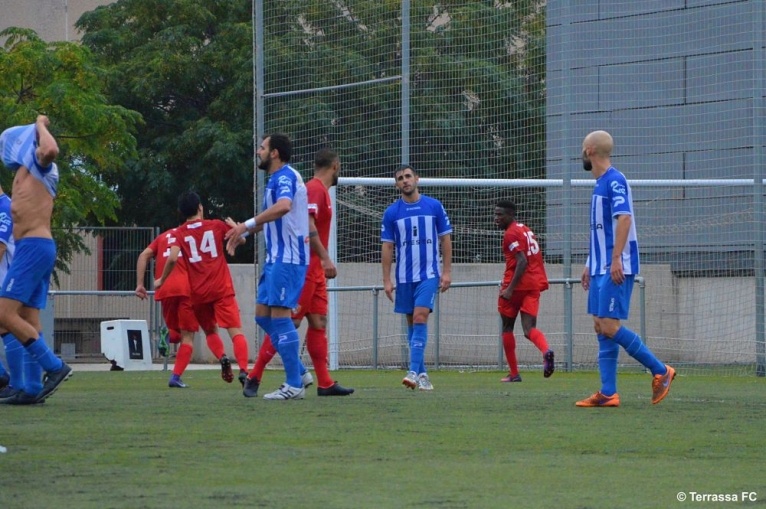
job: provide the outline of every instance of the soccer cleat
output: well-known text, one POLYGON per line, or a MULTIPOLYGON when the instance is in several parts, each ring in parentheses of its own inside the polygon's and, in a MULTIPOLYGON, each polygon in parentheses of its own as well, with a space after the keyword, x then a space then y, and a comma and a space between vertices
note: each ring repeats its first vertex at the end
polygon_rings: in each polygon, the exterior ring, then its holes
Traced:
POLYGON ((188 388, 188 385, 183 382, 180 377, 180 376, 173 374, 169 380, 168 385, 168 387, 173 388, 188 388))
POLYGON ((345 388, 340 385, 336 380, 331 387, 325 388, 318 387, 317 392, 318 396, 345 396, 350 395, 354 393, 354 388, 345 388))
POLYGON ((544 360, 543 367, 543 373, 545 378, 549 377, 553 374, 555 370, 554 357, 554 352, 551 350, 547 350, 543 356, 544 360))
POLYGON ((522 379, 519 374, 515 375, 511 375, 510 372, 507 376, 501 379, 501 382, 507 383, 516 382, 522 382, 522 379))
POLYGON ((0 390, 0 400, 10 397, 15 394, 16 390, 16 389, 9 385, 0 390))
POLYGON ((576 406, 581 407, 618 407, 620 403, 619 395, 616 393, 611 396, 605 396, 600 391, 585 399, 576 402, 576 406))
POLYGON ((294 387, 284 384, 274 392, 264 395, 264 399, 269 400, 280 400, 305 399, 305 388, 300 388, 294 387))
POLYGON ((413 371, 409 371, 402 381, 403 385, 408 388, 414 390, 418 387, 418 378, 417 374, 413 371))
POLYGON ((221 370, 221 376, 224 381, 228 383, 232 382, 234 377, 233 375, 232 366, 230 361, 225 354, 220 358, 221 370))
POLYGON ((314 379, 311 373, 307 370, 306 372, 302 373, 301 378, 302 383, 304 388, 311 386, 314 382, 314 379))
POLYGON ((418 377, 418 389, 422 391, 432 391, 434 388, 427 373, 421 373, 418 377))
POLYGON ((246 378, 244 383, 243 392, 243 396, 249 398, 256 397, 257 395, 260 384, 260 381, 256 378, 246 378))
POLYGON ((0 376, 0 389, 2 389, 8 386, 10 382, 10 376, 6 374, 0 376))
POLYGON ((14 392, 11 396, 6 398, 0 399, 0 404, 13 405, 31 405, 45 402, 45 399, 40 399, 35 395, 29 394, 22 390, 14 390, 14 392))
POLYGON ((61 384, 69 378, 72 374, 72 368, 67 364, 62 362, 62 368, 54 372, 46 373, 44 379, 43 387, 39 394, 36 397, 38 402, 42 402, 55 392, 61 384))
POLYGON ((248 372, 244 370, 240 370, 238 377, 238 379, 243 388, 244 388, 247 377, 248 372))
POLYGON ((667 372, 663 375, 654 375, 652 383, 652 404, 656 404, 662 401, 668 393, 672 382, 675 377, 676 373, 675 369, 668 365, 666 365, 667 372))

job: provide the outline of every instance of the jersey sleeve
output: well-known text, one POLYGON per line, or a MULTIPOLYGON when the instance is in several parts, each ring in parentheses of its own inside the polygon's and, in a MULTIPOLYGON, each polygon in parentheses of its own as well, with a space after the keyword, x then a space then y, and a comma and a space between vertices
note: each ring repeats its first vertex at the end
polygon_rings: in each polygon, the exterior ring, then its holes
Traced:
POLYGON ((7 245, 9 243, 12 236, 13 228, 12 217, 10 211, 10 207, 0 207, 0 242, 7 245))
POLYGON ((437 233, 440 237, 448 234, 452 233, 452 229, 450 221, 445 208, 443 206, 439 201, 436 201, 435 206, 436 209, 435 214, 437 233))
POLYGON ((321 215, 321 211, 326 207, 325 198, 325 194, 314 185, 307 185, 308 205, 308 213, 316 219, 321 215))
POLYGON ((504 245, 507 246, 507 252, 514 255, 518 252, 526 253, 527 251, 526 238, 518 228, 512 227, 507 230, 504 245))
POLYGON ((622 173, 615 172, 610 182, 607 190, 612 209, 612 216, 614 217, 627 214, 632 216, 633 212, 628 197, 628 186, 627 181, 622 173))
POLYGON ((392 243, 395 242, 394 235, 395 226, 393 206, 389 206, 384 213, 381 227, 381 242, 388 242, 392 243))
POLYGON ((282 199, 288 199, 292 202, 297 190, 297 184, 296 180, 285 173, 283 173, 277 177, 275 197, 275 202, 282 199))

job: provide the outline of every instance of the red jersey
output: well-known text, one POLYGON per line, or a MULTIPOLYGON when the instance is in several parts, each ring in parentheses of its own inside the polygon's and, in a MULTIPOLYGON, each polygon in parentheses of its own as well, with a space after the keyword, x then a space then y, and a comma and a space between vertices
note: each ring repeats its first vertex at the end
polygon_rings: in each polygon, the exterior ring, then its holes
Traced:
MULTIPOLYGON (((182 254, 179 254, 176 266, 162 286, 155 292, 154 297, 158 301, 169 297, 186 296, 190 296, 190 290, 187 271, 187 266, 182 254)), ((153 251, 155 258, 155 279, 159 279, 162 274, 170 252, 169 244, 173 241, 176 234, 174 227, 162 233, 153 240, 148 247, 153 251)))
POLYGON ((549 288, 548 281, 540 248, 533 232, 523 224, 514 222, 509 225, 504 234, 502 246, 506 264, 502 284, 504 288, 510 283, 516 268, 516 253, 521 252, 526 256, 528 264, 524 273, 514 290, 529 291, 543 291, 549 288))
MULTIPOLYGON (((327 189, 320 179, 313 178, 306 183, 306 187, 308 196, 308 209, 309 213, 314 219, 320 242, 327 249, 329 245, 329 239, 332 217, 333 213, 331 199, 327 189)), ((321 260, 317 254, 311 251, 310 258, 310 262, 307 274, 307 279, 312 277, 312 280, 325 281, 324 271, 321 265, 321 260)))
POLYGON ((191 293, 192 303, 198 304, 216 301, 222 298, 235 295, 232 281, 225 255, 224 234, 231 228, 224 222, 220 220, 212 220, 202 219, 187 222, 176 228, 176 235, 174 241, 171 245, 178 245, 187 263, 188 277, 191 293))

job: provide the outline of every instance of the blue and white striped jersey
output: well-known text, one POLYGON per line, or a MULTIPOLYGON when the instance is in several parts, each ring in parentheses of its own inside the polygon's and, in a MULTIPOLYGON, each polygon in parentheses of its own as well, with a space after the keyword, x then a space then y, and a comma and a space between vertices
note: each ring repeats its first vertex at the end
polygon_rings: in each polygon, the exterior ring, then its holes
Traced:
POLYGON ((637 275, 639 271, 639 254, 631 190, 624 175, 612 166, 604 174, 597 179, 592 196, 590 224, 590 249, 587 263, 590 276, 606 274, 610 271, 615 238, 616 220, 619 215, 627 214, 633 216, 625 247, 622 253, 623 272, 627 275, 637 275))
POLYGON ((6 248, 5 254, 0 261, 0 284, 4 280, 12 261, 15 250, 15 243, 12 233, 13 227, 11 213, 11 199, 6 193, 0 196, 0 243, 5 244, 6 248))
POLYGON ((273 263, 280 262, 308 266, 310 258, 308 200, 306 187, 299 173, 289 165, 285 165, 271 175, 265 188, 263 206, 264 210, 272 206, 280 199, 289 199, 292 203, 291 210, 279 219, 265 224, 264 229, 264 235, 266 247, 266 263, 273 263))
POLYGON ((51 163, 47 168, 41 167, 36 158, 37 142, 37 132, 35 124, 11 127, 0 133, 0 158, 5 166, 15 172, 22 165, 38 180, 43 183, 51 196, 55 198, 57 193, 57 187, 59 180, 59 172, 56 163, 51 163))
POLYGON ((444 208, 438 200, 421 194, 419 200, 414 203, 406 202, 401 198, 387 208, 383 217, 380 241, 394 243, 396 252, 396 283, 410 283, 440 277, 440 247, 439 238, 452 232, 450 221, 444 208))

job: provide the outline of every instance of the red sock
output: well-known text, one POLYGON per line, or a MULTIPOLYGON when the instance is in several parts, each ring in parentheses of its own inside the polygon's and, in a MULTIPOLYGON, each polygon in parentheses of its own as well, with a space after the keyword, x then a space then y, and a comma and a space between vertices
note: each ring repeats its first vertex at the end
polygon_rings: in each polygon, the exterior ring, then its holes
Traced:
POLYGON ((325 329, 318 329, 308 328, 306 335, 306 347, 312 360, 315 373, 317 376, 317 383, 319 388, 329 388, 335 383, 330 374, 328 368, 328 347, 326 333, 325 329))
POLYGON ((253 367, 247 378, 261 380, 265 367, 277 353, 270 340, 270 336, 266 334, 257 356, 253 367))
POLYGON ((247 371, 248 365, 248 346, 247 341, 244 335, 240 333, 234 336, 232 340, 234 355, 237 361, 240 371, 247 371))
POLYGON ((529 333, 529 340, 539 349, 542 354, 549 350, 548 342, 544 334, 540 330, 536 328, 532 328, 529 333))
POLYGON ((176 355, 176 359, 173 370, 173 374, 180 377, 188 366, 191 360, 193 351, 193 346, 190 344, 184 343, 179 346, 176 355))
POLYGON ((511 332, 503 332, 502 337, 504 350, 509 367, 511 376, 515 376, 518 375, 518 367, 515 349, 516 343, 514 334, 511 332))
POLYGON ((219 359, 223 356, 225 352, 223 343, 221 337, 216 333, 212 333, 206 335, 207 346, 217 359, 219 359))

